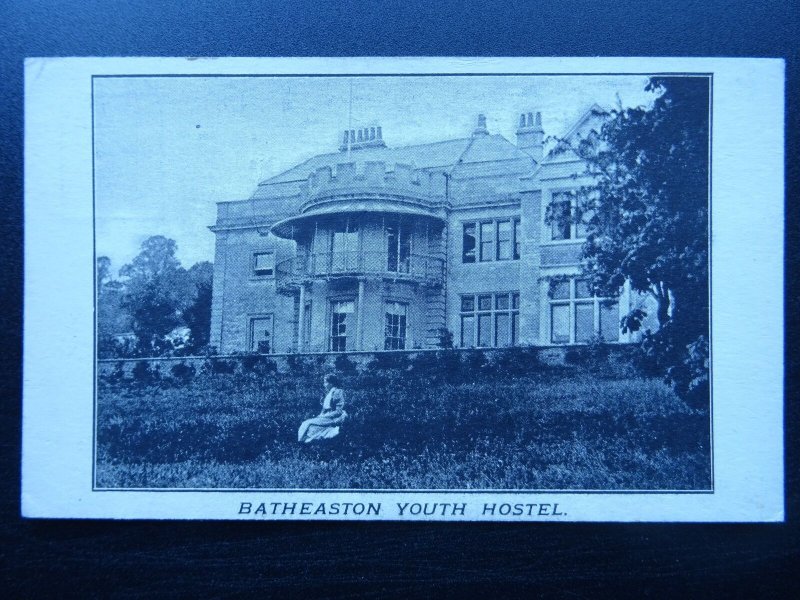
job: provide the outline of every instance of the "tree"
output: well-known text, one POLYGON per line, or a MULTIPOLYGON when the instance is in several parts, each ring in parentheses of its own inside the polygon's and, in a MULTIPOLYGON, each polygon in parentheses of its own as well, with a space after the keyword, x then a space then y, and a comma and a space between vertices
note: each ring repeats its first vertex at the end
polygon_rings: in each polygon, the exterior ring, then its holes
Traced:
POLYGON ((123 285, 118 281, 113 279, 111 272, 111 260, 105 256, 97 257, 96 265, 97 303, 97 345, 98 353, 101 358, 116 357, 125 353, 124 343, 120 342, 118 337, 131 331, 131 319, 129 314, 122 306, 123 285))
POLYGON ((133 330, 136 336, 140 350, 146 353, 159 353, 164 350, 164 337, 176 327, 182 324, 182 312, 193 301, 194 293, 191 281, 175 255, 177 248, 175 241, 162 236, 152 236, 142 243, 140 253, 128 264, 122 267, 119 274, 125 278, 125 292, 122 299, 122 306, 130 312, 133 320, 133 330))
POLYGON ((96 283, 99 293, 107 282, 111 280, 111 259, 106 256, 101 256, 96 259, 96 283))
POLYGON ((206 347, 209 341, 211 322, 211 310, 213 275, 213 267, 212 263, 205 261, 194 264, 188 271, 188 277, 194 287, 194 297, 192 302, 183 312, 183 319, 186 325, 190 330, 190 346, 193 351, 206 347))
MULTIPOLYGON (((707 386, 709 307, 708 303, 709 85, 706 78, 674 77, 653 77, 645 88, 655 95, 650 107, 621 108, 606 114, 600 133, 570 145, 587 163, 589 172, 595 183, 578 191, 575 213, 569 216, 586 224, 588 234, 583 249, 583 267, 597 293, 604 296, 618 293, 626 280, 634 291, 651 295, 656 300, 658 332, 645 332, 643 347, 665 372, 668 378, 684 396, 707 386)), ((642 327, 645 311, 637 309, 623 318, 623 329, 635 331, 642 327)))

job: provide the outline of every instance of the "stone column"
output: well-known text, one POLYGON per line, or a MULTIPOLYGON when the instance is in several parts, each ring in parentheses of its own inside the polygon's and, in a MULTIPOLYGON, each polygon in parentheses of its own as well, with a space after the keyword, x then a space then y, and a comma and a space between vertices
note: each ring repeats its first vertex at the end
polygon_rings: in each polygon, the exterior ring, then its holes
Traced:
POLYGON ((297 351, 302 352, 305 350, 303 346, 304 342, 305 309, 305 284, 301 282, 299 292, 299 306, 298 339, 297 351))
POLYGON ((365 283, 363 279, 359 279, 358 284, 357 316, 356 333, 356 339, 355 350, 363 350, 363 327, 364 321, 363 317, 364 309, 364 295, 365 283))

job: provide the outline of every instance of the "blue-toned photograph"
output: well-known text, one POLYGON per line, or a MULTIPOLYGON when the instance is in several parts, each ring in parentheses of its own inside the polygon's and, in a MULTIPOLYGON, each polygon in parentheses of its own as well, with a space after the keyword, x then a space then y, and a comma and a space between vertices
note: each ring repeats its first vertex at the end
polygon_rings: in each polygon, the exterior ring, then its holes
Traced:
POLYGON ((710 369, 710 238, 711 76, 676 74, 583 75, 93 76, 92 85, 96 294, 95 489, 450 490, 705 492, 713 490, 710 369))

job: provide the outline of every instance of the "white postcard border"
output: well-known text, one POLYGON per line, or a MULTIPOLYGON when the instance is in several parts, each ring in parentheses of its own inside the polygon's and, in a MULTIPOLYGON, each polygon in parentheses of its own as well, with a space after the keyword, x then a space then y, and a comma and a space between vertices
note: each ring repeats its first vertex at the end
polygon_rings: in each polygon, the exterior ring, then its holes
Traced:
POLYGON ((69 58, 26 60, 25 89, 25 281, 22 511, 28 517, 220 519, 375 519, 630 521, 779 521, 783 519, 783 334, 784 64, 777 59, 630 58, 479 59, 455 58, 253 59, 69 58), (92 491, 94 400, 93 305, 91 76, 112 74, 485 73, 713 73, 712 188, 712 308, 714 493, 403 492, 103 491, 92 491), (301 505, 286 514, 285 505, 324 504, 381 503, 380 515, 350 514, 303 514, 301 505), (411 514, 411 504, 465 504, 453 514, 411 514), (499 514, 497 506, 524 504, 524 515, 499 514), (281 514, 267 514, 276 502, 281 514), (486 514, 486 505, 495 505, 495 513, 486 514), (537 514, 545 504, 550 514, 537 514), (264 514, 254 511, 264 502, 264 514))

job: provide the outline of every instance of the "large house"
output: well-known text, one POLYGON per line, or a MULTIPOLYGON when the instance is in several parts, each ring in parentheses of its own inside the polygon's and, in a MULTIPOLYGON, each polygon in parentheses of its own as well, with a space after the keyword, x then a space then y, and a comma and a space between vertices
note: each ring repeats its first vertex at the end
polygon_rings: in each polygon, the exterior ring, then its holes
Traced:
MULTIPOLYGON (((220 352, 338 352, 433 348, 452 343, 455 347, 579 344, 600 338, 608 342, 631 341, 620 329, 620 317, 646 300, 623 288, 618 298, 595 298, 580 275, 580 251, 586 228, 579 223, 546 222, 546 205, 567 211, 574 200, 571 192, 588 183, 584 161, 569 151, 547 151, 540 112, 519 115, 516 143, 488 131, 482 114, 469 137, 401 147, 387 146, 380 126, 345 131, 338 151, 320 155, 260 183, 250 200, 219 203, 216 223, 211 228, 216 235, 211 343, 220 352)), ((568 132, 555 132, 563 138, 584 138, 599 127, 598 111, 592 106, 568 132)))

